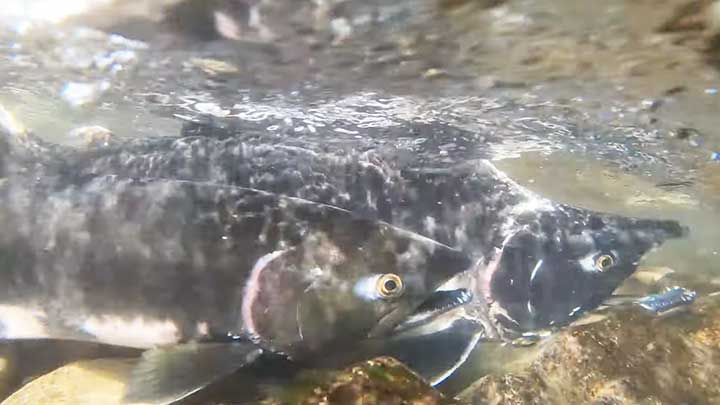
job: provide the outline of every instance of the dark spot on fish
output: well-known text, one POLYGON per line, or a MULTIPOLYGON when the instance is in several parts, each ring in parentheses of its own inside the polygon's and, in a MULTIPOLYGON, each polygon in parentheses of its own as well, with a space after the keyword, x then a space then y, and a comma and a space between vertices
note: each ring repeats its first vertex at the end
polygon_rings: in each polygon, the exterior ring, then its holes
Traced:
POLYGON ((399 239, 395 244, 395 254, 400 255, 401 255, 407 252, 410 244, 410 240, 408 239, 399 239))
POLYGON ((605 225, 604 221, 599 217, 597 216, 591 216, 589 220, 589 225, 592 231, 593 230, 598 230, 602 229, 605 225))

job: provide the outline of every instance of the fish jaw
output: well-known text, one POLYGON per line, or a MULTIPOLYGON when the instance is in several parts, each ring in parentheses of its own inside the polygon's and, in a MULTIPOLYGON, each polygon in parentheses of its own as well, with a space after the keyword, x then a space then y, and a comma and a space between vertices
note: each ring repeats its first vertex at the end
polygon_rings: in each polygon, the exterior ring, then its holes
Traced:
POLYGON ((456 290, 438 290, 429 296, 421 305, 416 308, 414 312, 396 326, 394 330, 395 333, 402 333, 418 329, 442 317, 452 311, 473 301, 473 294, 467 289, 461 288, 456 290))
POLYGON ((409 305, 400 306, 384 315, 376 327, 372 329, 368 335, 369 339, 396 334, 422 325, 447 312, 472 301, 472 294, 470 290, 465 288, 459 288, 451 291, 442 288, 447 282, 473 269, 471 258, 459 251, 426 238, 419 235, 412 236, 430 244, 432 258, 428 260, 429 264, 428 272, 433 276, 427 279, 428 288, 426 293, 411 301, 409 305))

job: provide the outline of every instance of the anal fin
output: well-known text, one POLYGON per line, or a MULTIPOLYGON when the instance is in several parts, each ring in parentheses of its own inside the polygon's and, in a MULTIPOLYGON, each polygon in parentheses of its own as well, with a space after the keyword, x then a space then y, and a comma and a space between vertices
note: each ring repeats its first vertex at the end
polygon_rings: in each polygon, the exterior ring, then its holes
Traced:
POLYGON ((484 332, 483 326, 472 319, 459 317, 448 325, 438 323, 439 330, 427 330, 421 335, 415 335, 399 336, 385 343, 382 354, 391 356, 405 364, 429 382, 434 386, 439 385, 465 363, 476 346, 483 338, 484 332))
POLYGON ((254 361, 262 354, 262 349, 249 342, 244 341, 228 343, 200 343, 196 342, 155 348, 144 352, 138 364, 134 367, 124 400, 128 403, 140 403, 169 404, 184 398, 206 387, 212 383, 254 361))

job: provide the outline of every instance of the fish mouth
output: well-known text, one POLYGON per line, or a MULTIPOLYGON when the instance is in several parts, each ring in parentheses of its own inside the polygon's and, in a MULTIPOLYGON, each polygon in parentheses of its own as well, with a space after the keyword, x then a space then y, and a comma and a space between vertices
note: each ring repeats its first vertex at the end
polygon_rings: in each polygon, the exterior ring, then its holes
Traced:
POLYGON ((395 327, 394 331, 397 333, 422 326, 432 321, 442 315, 454 309, 469 303, 473 298, 473 294, 467 289, 461 288, 453 290, 437 290, 424 301, 401 323, 395 327))

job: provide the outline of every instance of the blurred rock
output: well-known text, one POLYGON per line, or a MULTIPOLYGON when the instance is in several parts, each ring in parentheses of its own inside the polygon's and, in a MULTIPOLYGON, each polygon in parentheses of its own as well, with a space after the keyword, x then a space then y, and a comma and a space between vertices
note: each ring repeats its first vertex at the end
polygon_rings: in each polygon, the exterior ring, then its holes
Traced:
POLYGON ((89 147, 94 147, 109 146, 113 140, 113 132, 106 128, 98 125, 92 125, 88 126, 84 126, 73 129, 70 133, 70 137, 81 139, 84 146, 89 147))
POLYGON ((209 76, 215 76, 225 74, 230 74, 239 73, 240 69, 236 66, 231 63, 220 60, 215 59, 203 58, 194 58, 189 61, 190 65, 197 68, 201 70, 209 76))
POLYGON ((606 319, 592 324, 574 327, 558 334, 545 343, 541 353, 529 366, 520 372, 485 376, 459 396, 475 404, 687 404, 720 403, 720 319, 720 299, 707 297, 685 311, 666 318, 654 317, 637 309, 611 312, 606 319))
POLYGON ((418 405, 443 404, 460 404, 455 400, 446 398, 439 392, 430 386, 417 375, 396 360, 388 357, 381 357, 352 366, 341 372, 330 374, 318 384, 309 384, 301 389, 277 393, 278 398, 264 400, 263 405, 296 404, 301 405, 320 404, 366 405, 387 404, 414 404, 418 405))
POLYGON ((657 283, 661 280, 676 272, 668 267, 664 267, 660 266, 656 267, 647 267, 643 266, 638 268, 638 269, 631 277, 636 280, 646 285, 652 285, 657 283))
POLYGON ((686 0, 672 7, 670 13, 662 23, 658 26, 657 31, 662 32, 675 32, 699 30, 704 30, 708 25, 706 15, 707 11, 713 0, 686 0))
MULTIPOLYGON (((411 371, 394 359, 383 357, 357 364, 339 372, 312 372, 312 378, 307 377, 287 386, 264 389, 267 393, 261 403, 265 405, 294 404, 340 404, 345 405, 358 404, 367 405, 384 404, 446 405, 459 404, 454 400, 446 398, 411 371)), ((28 405, 32 404, 61 405, 107 405, 122 404, 124 390, 136 359, 102 359, 79 361, 61 367, 32 381, 3 401, 1 405, 28 405)), ((223 392, 222 385, 215 385, 187 400, 191 404, 226 404, 226 398, 221 398, 213 391, 223 392)), ((221 384, 236 384, 231 377, 221 384)))
POLYGON ((96 359, 98 360, 83 361, 69 364, 32 381, 3 401, 2 405, 26 405, 35 404, 58 405, 90 405, 101 404, 105 405, 122 404, 122 398, 124 394, 125 382, 129 376, 135 361, 116 359, 96 359))

